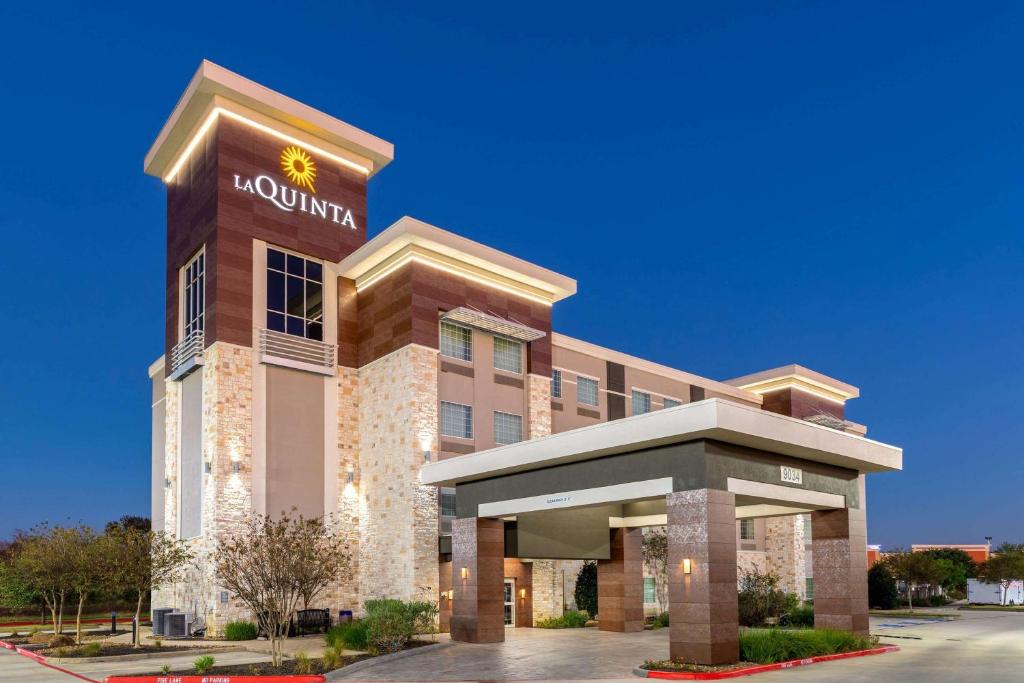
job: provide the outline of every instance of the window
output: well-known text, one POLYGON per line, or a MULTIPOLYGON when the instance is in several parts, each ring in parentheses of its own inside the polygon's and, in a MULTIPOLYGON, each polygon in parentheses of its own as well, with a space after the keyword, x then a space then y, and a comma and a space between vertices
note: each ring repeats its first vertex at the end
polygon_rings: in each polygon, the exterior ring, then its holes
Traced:
POLYGON ((656 587, 655 578, 651 577, 644 577, 644 584, 643 588, 644 592, 644 603, 653 603, 657 602, 656 595, 656 587))
POLYGON ((267 251, 267 329, 323 342, 323 267, 321 263, 270 248, 267 251))
POLYGON ((650 412, 651 408, 651 398, 649 393, 633 390, 632 395, 632 411, 633 415, 638 415, 650 412))
POLYGON ((666 397, 664 400, 664 408, 670 408, 675 407, 681 405, 680 401, 666 397))
POLYGON ((465 361, 472 361, 472 333, 470 329, 442 321, 440 329, 440 351, 442 355, 465 361))
POLYGON ((494 413, 494 434, 495 442, 499 444, 510 444, 522 441, 522 416, 496 411, 494 413))
POLYGON ((494 368, 515 373, 522 373, 522 343, 518 341, 513 340, 502 337, 494 336, 494 368))
POLYGON ((579 376, 577 378, 577 399, 578 403, 594 406, 598 406, 598 380, 579 376))
POLYGON ((188 337, 195 333, 203 332, 204 328, 205 298, 205 252, 201 251, 183 268, 183 339, 188 337))
POLYGON ((454 488, 440 488, 440 495, 439 510, 442 517, 452 517, 456 516, 456 494, 454 488))
POLYGON ((814 597, 814 577, 806 577, 805 580, 805 600, 809 601, 813 601, 814 597))
POLYGON ((472 410, 471 406, 441 401, 441 434, 445 436, 469 439, 473 438, 472 410))
POLYGON ((740 540, 755 540, 754 523, 754 519, 742 519, 740 522, 740 540))
POLYGON ((560 370, 554 369, 552 370, 551 387, 551 394, 552 398, 562 398, 562 375, 560 370))

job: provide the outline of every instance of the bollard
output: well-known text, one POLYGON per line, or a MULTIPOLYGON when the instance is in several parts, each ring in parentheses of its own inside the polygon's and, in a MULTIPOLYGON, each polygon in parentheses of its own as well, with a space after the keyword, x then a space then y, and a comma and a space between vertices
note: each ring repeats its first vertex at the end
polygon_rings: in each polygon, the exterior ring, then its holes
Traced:
POLYGON ((137 642, 137 630, 138 626, 137 622, 136 617, 133 616, 132 621, 132 642, 133 644, 137 642))
POLYGON ((110 635, 116 635, 116 615, 117 617, 116 611, 112 611, 111 618, 111 628, 110 635))

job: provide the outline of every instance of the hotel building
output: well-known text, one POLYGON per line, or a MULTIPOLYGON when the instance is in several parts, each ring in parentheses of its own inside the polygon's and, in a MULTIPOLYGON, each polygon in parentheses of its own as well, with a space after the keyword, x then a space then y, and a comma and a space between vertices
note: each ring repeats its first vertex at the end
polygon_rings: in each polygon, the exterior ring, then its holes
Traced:
POLYGON ((864 426, 845 420, 844 405, 859 389, 796 364, 719 382, 554 332, 551 309, 578 290, 574 279, 407 216, 368 240, 366 184, 394 158, 392 144, 206 61, 199 68, 145 158, 145 171, 165 182, 167 195, 165 353, 149 367, 153 394, 152 524, 189 542, 199 559, 187 580, 154 592, 153 605, 199 610, 212 631, 247 612, 214 578, 212 563, 219 542, 250 515, 294 510, 306 516, 330 516, 349 544, 353 568, 316 605, 357 611, 367 598, 433 599, 440 605, 442 626, 460 641, 500 641, 507 626, 528 626, 571 605, 574 578, 583 560, 599 561, 601 629, 634 630, 642 626, 645 599, 667 589, 673 613, 672 653, 696 661, 724 661, 733 656, 737 570, 753 565, 777 573, 788 590, 804 595, 810 547, 819 623, 862 631, 867 630, 865 473, 901 468, 901 449, 867 440, 864 426), (645 529, 668 527, 669 575, 664 588, 645 581, 639 546, 645 529))

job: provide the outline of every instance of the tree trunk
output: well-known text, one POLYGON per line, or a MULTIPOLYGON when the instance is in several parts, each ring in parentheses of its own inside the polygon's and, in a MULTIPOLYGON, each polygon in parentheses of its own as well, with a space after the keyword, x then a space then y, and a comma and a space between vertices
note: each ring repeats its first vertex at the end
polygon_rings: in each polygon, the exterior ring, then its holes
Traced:
POLYGON ((140 621, 141 607, 143 600, 144 592, 140 590, 138 593, 137 605, 135 613, 135 631, 133 643, 133 647, 140 647, 141 643, 141 630, 140 621))
POLYGON ((908 583, 908 599, 909 611, 913 613, 913 585, 908 583))
POLYGON ((84 592, 79 592, 79 598, 76 619, 76 642, 81 645, 81 618, 86 595, 84 592))
POLYGON ((59 634, 63 632, 63 613, 64 609, 65 595, 61 592, 59 599, 59 605, 57 627, 56 634, 59 634))

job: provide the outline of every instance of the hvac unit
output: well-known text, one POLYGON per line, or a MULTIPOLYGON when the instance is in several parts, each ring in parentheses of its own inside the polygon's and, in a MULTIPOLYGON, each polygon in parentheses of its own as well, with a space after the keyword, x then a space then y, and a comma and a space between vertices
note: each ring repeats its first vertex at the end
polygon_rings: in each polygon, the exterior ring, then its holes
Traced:
POLYGON ((164 633, 166 638, 184 638, 188 637, 189 633, 188 629, 191 621, 190 616, 182 612, 172 612, 164 615, 163 619, 164 633))
POLYGON ((152 622, 152 631, 154 636, 161 636, 166 635, 164 624, 164 619, 165 615, 174 612, 174 608, 156 608, 151 610, 152 622))

